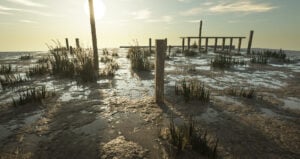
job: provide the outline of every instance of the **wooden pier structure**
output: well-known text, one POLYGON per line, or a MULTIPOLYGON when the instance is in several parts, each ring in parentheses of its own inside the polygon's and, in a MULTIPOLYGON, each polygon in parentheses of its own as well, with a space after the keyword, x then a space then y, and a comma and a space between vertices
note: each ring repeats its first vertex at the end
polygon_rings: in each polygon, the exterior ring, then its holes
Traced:
MULTIPOLYGON (((203 23, 201 19, 200 23, 199 32, 199 36, 192 36, 180 37, 182 40, 182 52, 186 51, 185 50, 185 43, 187 38, 187 50, 190 51, 191 47, 191 43, 190 45, 191 40, 195 39, 198 40, 198 44, 199 52, 203 51, 202 50, 202 42, 203 38, 205 40, 204 51, 205 52, 209 51, 208 50, 209 45, 209 40, 214 40, 214 52, 218 52, 218 48, 220 47, 218 44, 218 40, 222 40, 221 50, 219 51, 223 52, 228 51, 226 52, 231 53, 235 46, 233 46, 234 39, 238 41, 237 53, 240 53, 241 50, 242 40, 246 38, 247 37, 241 36, 202 36, 202 27, 203 23), (229 45, 224 45, 226 44, 226 40, 230 40, 229 45)), ((247 53, 249 54, 251 51, 253 36, 254 32, 255 31, 251 30, 248 44, 247 53)))

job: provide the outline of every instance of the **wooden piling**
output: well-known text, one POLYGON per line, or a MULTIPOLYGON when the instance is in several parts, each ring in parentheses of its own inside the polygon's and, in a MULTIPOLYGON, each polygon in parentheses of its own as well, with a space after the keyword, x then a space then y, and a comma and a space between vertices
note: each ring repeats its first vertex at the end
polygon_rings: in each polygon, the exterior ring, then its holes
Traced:
POLYGON ((68 38, 65 38, 66 45, 66 49, 69 50, 70 46, 69 48, 69 43, 68 38))
POLYGON ((153 39, 149 38, 149 48, 150 54, 152 51, 152 40, 153 39))
POLYGON ((250 54, 251 52, 252 43, 254 31, 252 30, 251 29, 250 33, 248 45, 247 52, 247 54, 250 54))
POLYGON ((230 44, 229 49, 229 53, 231 53, 232 49, 233 42, 233 38, 230 38, 230 44))
POLYGON ((236 53, 240 54, 241 46, 242 42, 242 38, 239 38, 238 47, 238 52, 236 53))
POLYGON ((171 54, 171 50, 172 46, 170 45, 169 44, 168 54, 169 58, 171 54))
POLYGON ((182 53, 184 53, 185 43, 185 38, 182 38, 182 53))
POLYGON ((191 40, 188 36, 188 51, 190 51, 190 40, 191 40))
POLYGON ((202 20, 200 21, 199 34, 199 47, 198 45, 199 49, 199 53, 201 50, 201 44, 202 30, 202 20))
POLYGON ((223 39, 222 44, 222 51, 226 50, 225 49, 225 44, 226 38, 221 38, 223 39))
POLYGON ((205 48, 205 52, 208 52, 208 38, 206 38, 205 48))
POLYGON ((155 99, 156 103, 163 103, 164 101, 164 71, 165 59, 165 55, 167 44, 166 40, 156 40, 156 56, 155 61, 156 59, 155 72, 155 99))
POLYGON ((76 47, 79 48, 80 48, 80 45, 79 38, 77 38, 75 39, 76 43, 76 47))
POLYGON ((99 64, 98 53, 97 42, 96 29, 95 22, 94 11, 94 7, 93 0, 89 0, 90 17, 91 30, 92 38, 93 47, 94 57, 94 67, 96 68, 94 68, 97 72, 99 69, 99 64))
POLYGON ((218 38, 215 38, 215 41, 214 52, 218 51, 217 50, 218 38))

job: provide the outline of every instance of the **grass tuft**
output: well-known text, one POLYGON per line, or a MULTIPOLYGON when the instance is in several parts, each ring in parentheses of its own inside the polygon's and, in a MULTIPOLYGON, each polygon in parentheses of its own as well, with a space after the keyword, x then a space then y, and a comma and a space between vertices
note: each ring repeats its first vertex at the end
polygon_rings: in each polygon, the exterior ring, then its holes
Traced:
POLYGON ((230 68, 231 66, 238 65, 246 65, 246 62, 244 60, 233 58, 230 56, 222 55, 218 55, 214 57, 215 58, 211 60, 211 65, 212 67, 223 68, 230 68))
POLYGON ((150 51, 146 51, 142 49, 137 45, 138 46, 131 47, 128 51, 127 57, 129 58, 131 63, 131 67, 133 70, 142 71, 148 71, 154 68, 154 64, 152 64, 148 58, 151 54, 150 51))

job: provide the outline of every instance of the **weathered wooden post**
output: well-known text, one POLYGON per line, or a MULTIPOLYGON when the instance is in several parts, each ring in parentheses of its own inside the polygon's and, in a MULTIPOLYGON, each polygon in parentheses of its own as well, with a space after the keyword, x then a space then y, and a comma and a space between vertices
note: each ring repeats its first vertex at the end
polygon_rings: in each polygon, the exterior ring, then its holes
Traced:
POLYGON ((68 38, 65 38, 66 45, 66 49, 69 50, 70 49, 69 44, 68 38))
POLYGON ((217 49, 218 39, 216 36, 215 41, 214 51, 216 54, 217 49))
POLYGON ((155 74, 155 99, 156 103, 163 103, 164 101, 164 72, 165 58, 165 54, 167 46, 167 44, 166 40, 156 40, 156 57, 155 74))
POLYGON ((199 53, 201 50, 201 44, 202 30, 202 20, 200 21, 199 34, 199 53))
POLYGON ((226 50, 225 49, 225 44, 226 38, 223 37, 222 47, 222 51, 226 50))
POLYGON ((79 38, 77 38, 75 39, 76 43, 76 47, 79 48, 80 48, 80 45, 79 38))
POLYGON ((205 52, 208 52, 208 42, 209 38, 206 38, 205 48, 205 52))
POLYGON ((188 37, 188 51, 190 51, 190 37, 188 37))
POLYGON ((173 46, 169 45, 168 55, 170 58, 171 53, 171 49, 172 47, 173 46))
POLYGON ((92 38, 93 47, 94 57, 94 67, 96 68, 94 68, 97 72, 99 69, 99 64, 98 53, 97 42, 96 31, 95 22, 94 11, 94 7, 93 0, 89 0, 90 17, 91 30, 92 38))
POLYGON ((152 40, 153 39, 149 38, 149 48, 150 54, 152 51, 152 40))
POLYGON ((230 47, 229 45, 230 49, 229 47, 229 53, 231 53, 232 49, 233 42, 233 38, 231 36, 230 41, 230 47))
POLYGON ((241 46, 242 42, 242 38, 239 38, 238 47, 238 52, 236 53, 240 54, 241 46))
POLYGON ((185 38, 182 38, 182 53, 184 53, 185 43, 185 38))
POLYGON ((250 34, 248 45, 247 54, 250 54, 251 52, 252 43, 254 31, 252 30, 251 29, 250 34))

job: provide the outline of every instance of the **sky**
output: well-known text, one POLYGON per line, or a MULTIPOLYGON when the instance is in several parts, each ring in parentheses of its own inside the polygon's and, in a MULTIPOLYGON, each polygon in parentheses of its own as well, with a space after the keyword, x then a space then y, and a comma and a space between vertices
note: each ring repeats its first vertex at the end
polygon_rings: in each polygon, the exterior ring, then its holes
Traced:
MULTIPOLYGON (((99 48, 105 48, 118 47, 122 45, 134 45, 134 40, 138 40, 139 45, 147 45, 150 37, 154 40, 168 38, 168 43, 172 45, 181 45, 181 36, 198 36, 199 28, 199 21, 203 19, 203 36, 242 36, 249 37, 250 30, 254 30, 253 47, 258 48, 267 48, 293 50, 300 50, 300 11, 298 8, 300 5, 300 0, 187 0, 93 0, 100 1, 96 7, 95 5, 96 12, 100 14, 96 21, 97 36, 99 48)), ((92 47, 89 18, 87 9, 87 0, 0 0, 0 51, 45 51, 48 49, 47 45, 55 45, 53 41, 59 41, 65 46, 64 38, 69 38, 70 44, 75 46, 75 38, 79 38, 80 42, 83 47, 92 47)), ((242 47, 246 47, 249 39, 244 39, 242 47)), ((208 43, 214 44, 214 40, 208 43)), ((237 46, 237 40, 233 43, 237 46)))

